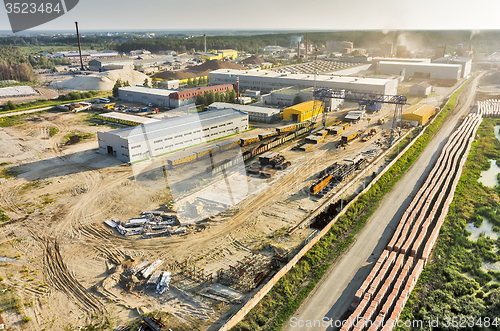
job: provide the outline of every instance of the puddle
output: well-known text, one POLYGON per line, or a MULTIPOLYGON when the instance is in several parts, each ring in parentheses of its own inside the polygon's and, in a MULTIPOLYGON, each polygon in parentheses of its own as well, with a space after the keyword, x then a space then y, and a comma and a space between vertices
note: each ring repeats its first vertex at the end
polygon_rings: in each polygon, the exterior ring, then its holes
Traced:
POLYGON ((497 233, 492 230, 493 224, 483 217, 483 221, 481 226, 478 228, 475 227, 473 223, 468 223, 466 227, 466 230, 472 234, 467 238, 472 241, 476 241, 479 237, 480 233, 484 232, 486 236, 488 236, 492 239, 496 240, 498 237, 498 233, 497 233))
POLYGON ((494 129, 494 133, 497 139, 500 141, 500 126, 495 126, 494 129))
MULTIPOLYGON (((499 185, 498 178, 497 174, 500 173, 500 167, 497 165, 496 160, 491 160, 490 158, 490 166, 489 170, 481 172, 481 177, 479 178, 479 182, 486 186, 493 188, 497 185, 499 185)), ((500 141, 500 126, 495 126, 494 129, 494 133, 497 139, 500 141)))
POLYGON ((500 171, 500 167, 497 165, 496 160, 491 160, 490 158, 490 168, 486 171, 481 172, 481 176, 478 181, 484 185, 493 188, 497 185, 499 184, 497 175, 500 171))
POLYGON ((487 262, 483 262, 482 267, 483 270, 487 272, 488 270, 499 271, 500 271, 500 260, 499 262, 491 263, 487 262))

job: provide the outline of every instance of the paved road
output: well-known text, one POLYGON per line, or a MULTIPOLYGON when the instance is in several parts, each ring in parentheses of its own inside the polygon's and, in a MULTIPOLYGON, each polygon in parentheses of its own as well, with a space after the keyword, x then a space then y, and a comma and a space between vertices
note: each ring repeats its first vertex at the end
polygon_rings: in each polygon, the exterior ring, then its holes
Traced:
POLYGON ((331 330, 335 329, 319 323, 324 318, 334 321, 340 319, 350 305, 357 290, 372 269, 373 264, 386 246, 392 236, 403 213, 426 178, 451 133, 463 115, 467 114, 473 103, 479 77, 476 77, 465 89, 459 99, 458 105, 453 115, 448 117, 427 147, 409 170, 383 199, 379 207, 369 220, 364 229, 357 235, 355 244, 351 248, 331 269, 302 306, 285 328, 286 331, 297 330, 331 330), (317 321, 312 327, 300 326, 298 321, 317 321))
POLYGON ((38 108, 34 109, 24 110, 16 112, 7 113, 3 114, 0 114, 0 117, 4 117, 20 115, 31 113, 39 112, 52 109, 55 106, 50 106, 48 107, 38 108))

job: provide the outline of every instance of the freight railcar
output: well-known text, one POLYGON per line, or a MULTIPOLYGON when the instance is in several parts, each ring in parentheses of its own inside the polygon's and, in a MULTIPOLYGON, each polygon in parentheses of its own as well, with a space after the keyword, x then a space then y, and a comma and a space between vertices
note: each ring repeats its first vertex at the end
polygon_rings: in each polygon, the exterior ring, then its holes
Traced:
POLYGON ((270 132, 269 132, 261 134, 258 135, 259 139, 262 140, 273 137, 278 135, 278 132, 274 131, 270 132))
POLYGON ((297 130, 296 129, 296 124, 290 124, 292 125, 281 126, 276 128, 276 131, 280 134, 289 132, 297 130))
POLYGON ((167 164, 171 167, 177 167, 184 164, 191 162, 197 159, 197 153, 188 153, 190 154, 186 154, 176 157, 167 159, 167 164))
POLYGON ((236 147, 240 145, 240 139, 235 139, 237 140, 226 141, 228 142, 222 142, 215 145, 219 146, 219 151, 225 151, 236 147))
POLYGON ((240 139, 240 146, 246 146, 259 141, 262 140, 257 136, 253 137, 243 138, 240 139))

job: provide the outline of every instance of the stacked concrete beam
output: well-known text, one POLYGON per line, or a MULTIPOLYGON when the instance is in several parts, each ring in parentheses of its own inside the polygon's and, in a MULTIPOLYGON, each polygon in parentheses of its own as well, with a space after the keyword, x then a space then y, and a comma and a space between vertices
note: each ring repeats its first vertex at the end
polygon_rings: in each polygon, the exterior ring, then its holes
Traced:
MULTIPOLYGON (((481 122, 481 114, 470 114, 453 133, 444 148, 430 174, 404 214, 391 241, 367 279, 357 293, 355 302, 363 298, 350 317, 351 321, 360 321, 356 324, 348 324, 341 330, 363 330, 368 329, 369 331, 392 330, 395 326, 414 287, 421 273, 439 233, 440 229, 453 198, 454 192, 477 129, 481 122), (419 251, 422 250, 422 255, 419 259, 419 251), (405 256, 410 253, 409 257, 405 256)), ((500 100, 497 107, 500 114, 500 100)))

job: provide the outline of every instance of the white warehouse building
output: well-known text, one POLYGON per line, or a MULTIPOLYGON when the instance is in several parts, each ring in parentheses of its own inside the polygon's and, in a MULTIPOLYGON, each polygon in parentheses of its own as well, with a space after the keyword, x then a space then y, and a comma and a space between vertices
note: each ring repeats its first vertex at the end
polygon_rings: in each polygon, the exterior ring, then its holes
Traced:
POLYGON ((165 106, 170 107, 170 100, 169 95, 178 91, 172 90, 152 88, 143 86, 128 86, 126 87, 120 87, 118 90, 118 98, 130 102, 134 102, 141 103, 146 105, 150 103, 161 107, 165 106))
POLYGON ((203 113, 167 119, 162 121, 129 128, 120 129, 107 132, 98 132, 99 153, 112 155, 124 162, 135 162, 163 155, 176 150, 187 148, 191 146, 244 131, 248 129, 248 115, 244 112, 233 109, 224 109, 204 112, 203 113))
MULTIPOLYGON (((239 76, 239 81, 240 89, 260 90, 266 92, 292 86, 297 86, 304 89, 314 86, 314 74, 303 74, 281 73, 264 70, 248 70, 219 69, 209 73, 209 80, 211 85, 222 84, 232 84, 236 87, 236 80, 239 76)), ((349 91, 395 95, 397 92, 398 80, 395 78, 382 79, 378 78, 369 78, 345 76, 327 75, 316 75, 316 84, 317 88, 324 88, 349 91)))
POLYGON ((462 66, 458 64, 449 64, 427 63, 396 62, 392 61, 381 61, 379 64, 379 73, 389 75, 401 75, 404 70, 405 72, 405 77, 410 77, 432 79, 460 79, 461 76, 462 66))

